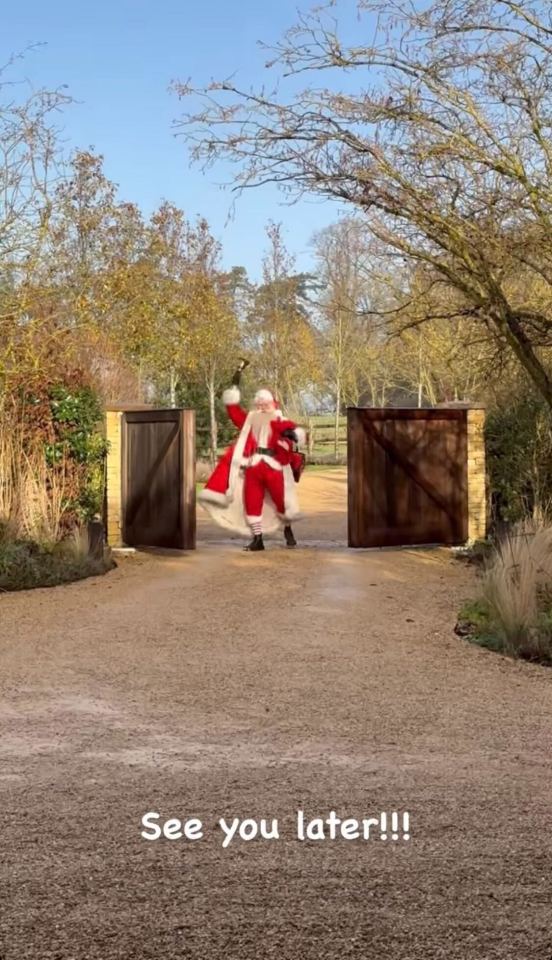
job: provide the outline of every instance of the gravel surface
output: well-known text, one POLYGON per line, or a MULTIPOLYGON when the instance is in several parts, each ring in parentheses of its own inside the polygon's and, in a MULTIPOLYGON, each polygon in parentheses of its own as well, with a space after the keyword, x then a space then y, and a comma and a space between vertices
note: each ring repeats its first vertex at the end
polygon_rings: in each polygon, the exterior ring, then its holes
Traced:
POLYGON ((68 586, 0 597, 0 798, 2 811, 0 925, 0 960, 269 960, 442 960, 551 960, 551 670, 511 661, 470 645, 453 635, 456 605, 473 590, 473 573, 454 561, 447 550, 346 551, 344 542, 344 471, 308 472, 301 482, 304 505, 312 514, 296 531, 303 545, 288 552, 275 540, 263 555, 247 555, 202 521, 199 550, 191 555, 141 554, 123 559, 113 574, 68 586), (370 839, 298 840, 295 827, 296 810, 314 817, 378 818, 382 811, 410 812, 410 840, 381 840, 381 828, 372 826, 370 839), (204 833, 202 840, 142 840, 142 816, 152 810, 167 818, 200 818, 204 833), (232 817, 279 819, 280 840, 235 840, 224 850, 218 820, 232 817))

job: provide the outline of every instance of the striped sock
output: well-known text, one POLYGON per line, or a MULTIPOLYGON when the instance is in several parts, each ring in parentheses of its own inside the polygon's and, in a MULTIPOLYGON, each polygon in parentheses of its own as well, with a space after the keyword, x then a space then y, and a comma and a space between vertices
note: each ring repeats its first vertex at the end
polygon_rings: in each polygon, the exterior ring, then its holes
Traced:
POLYGON ((263 534, 262 533, 262 526, 260 521, 256 521, 251 523, 251 527, 252 531, 255 536, 263 534))

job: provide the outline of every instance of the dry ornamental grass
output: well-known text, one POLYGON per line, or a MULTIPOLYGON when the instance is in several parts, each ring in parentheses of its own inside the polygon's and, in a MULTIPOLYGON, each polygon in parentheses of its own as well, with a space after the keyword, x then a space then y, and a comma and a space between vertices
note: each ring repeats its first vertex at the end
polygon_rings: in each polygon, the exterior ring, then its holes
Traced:
POLYGON ((510 655, 552 664, 552 527, 531 520, 522 522, 500 541, 483 571, 480 600, 466 606, 461 617, 472 627, 469 631, 473 639, 510 655))

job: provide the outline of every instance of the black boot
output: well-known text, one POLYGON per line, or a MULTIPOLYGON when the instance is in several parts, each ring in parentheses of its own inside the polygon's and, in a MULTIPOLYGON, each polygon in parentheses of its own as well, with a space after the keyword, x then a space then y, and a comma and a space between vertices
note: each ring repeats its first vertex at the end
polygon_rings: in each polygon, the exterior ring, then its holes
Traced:
POLYGON ((284 535, 287 547, 294 547, 298 544, 294 536, 291 525, 287 524, 289 525, 284 526, 284 535))
POLYGON ((262 534, 255 534, 251 542, 243 548, 247 551, 262 551, 265 549, 262 534))

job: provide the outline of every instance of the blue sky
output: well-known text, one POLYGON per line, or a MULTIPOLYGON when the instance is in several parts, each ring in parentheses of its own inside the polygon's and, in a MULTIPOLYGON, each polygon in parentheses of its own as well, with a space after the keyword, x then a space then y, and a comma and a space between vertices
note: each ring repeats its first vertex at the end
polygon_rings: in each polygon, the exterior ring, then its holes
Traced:
POLYGON ((233 196, 217 186, 226 173, 221 167, 204 175, 198 168, 189 169, 185 143, 175 138, 170 126, 181 110, 177 98, 167 91, 171 80, 192 78, 199 83, 237 72, 237 78, 245 84, 263 80, 264 54, 257 48, 257 40, 274 41, 295 21, 296 0, 130 0, 96 0, 86 5, 74 0, 28 0, 7 5, 3 9, 0 54, 2 62, 34 43, 45 44, 27 53, 11 72, 11 76, 28 77, 35 87, 66 84, 77 103, 69 107, 61 121, 67 148, 92 146, 105 157, 105 173, 120 186, 120 199, 136 201, 148 215, 164 197, 175 202, 191 216, 199 213, 206 216, 224 247, 224 265, 244 264, 253 277, 259 277, 266 220, 283 221, 288 248, 297 256, 298 269, 307 269, 311 261, 309 242, 313 233, 338 217, 337 206, 315 199, 287 207, 275 189, 265 187, 240 198, 231 221, 227 222, 233 196))

